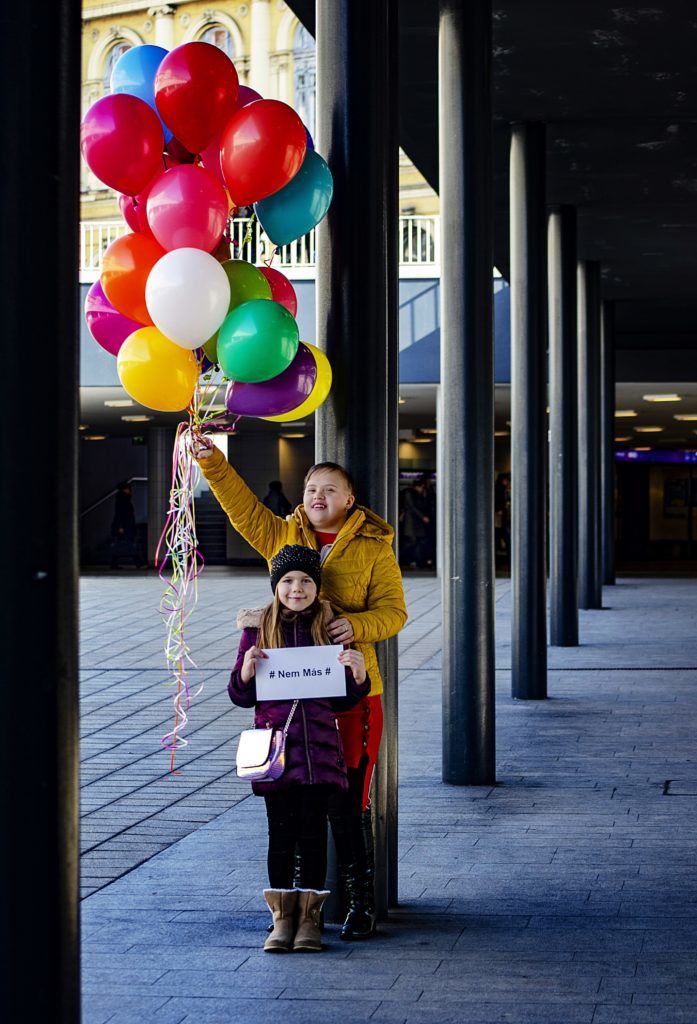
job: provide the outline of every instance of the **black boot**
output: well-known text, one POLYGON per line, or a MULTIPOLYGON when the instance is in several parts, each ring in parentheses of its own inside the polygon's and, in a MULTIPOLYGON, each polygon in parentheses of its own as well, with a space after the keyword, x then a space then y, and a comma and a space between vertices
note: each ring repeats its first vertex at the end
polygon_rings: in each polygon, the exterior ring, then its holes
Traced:
POLYGON ((346 867, 343 872, 347 902, 348 913, 340 934, 341 940, 350 941, 370 938, 376 932, 376 917, 374 891, 375 866, 371 809, 362 812, 360 822, 362 839, 360 860, 346 867))

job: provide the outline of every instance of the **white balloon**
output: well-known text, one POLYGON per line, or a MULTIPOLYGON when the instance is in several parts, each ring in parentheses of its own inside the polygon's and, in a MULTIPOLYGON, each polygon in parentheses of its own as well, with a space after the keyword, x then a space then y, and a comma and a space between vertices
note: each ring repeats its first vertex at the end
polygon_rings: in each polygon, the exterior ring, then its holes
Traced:
POLYGON ((146 284, 145 295, 146 305, 155 326, 171 341, 186 349, 194 349, 202 345, 215 334, 227 315, 230 299, 230 286, 228 278, 220 263, 211 255, 199 249, 185 247, 170 251, 153 266, 146 284))

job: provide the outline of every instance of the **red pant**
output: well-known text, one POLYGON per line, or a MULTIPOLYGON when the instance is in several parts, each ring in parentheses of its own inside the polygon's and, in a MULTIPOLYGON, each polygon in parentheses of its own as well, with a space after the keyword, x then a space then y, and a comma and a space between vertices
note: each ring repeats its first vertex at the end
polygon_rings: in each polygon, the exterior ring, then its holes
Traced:
POLYGON ((383 728, 383 716, 381 696, 375 695, 363 699, 351 709, 337 714, 347 768, 358 769, 363 758, 368 758, 364 778, 362 801, 362 810, 369 806, 369 793, 374 769, 377 759, 383 728))

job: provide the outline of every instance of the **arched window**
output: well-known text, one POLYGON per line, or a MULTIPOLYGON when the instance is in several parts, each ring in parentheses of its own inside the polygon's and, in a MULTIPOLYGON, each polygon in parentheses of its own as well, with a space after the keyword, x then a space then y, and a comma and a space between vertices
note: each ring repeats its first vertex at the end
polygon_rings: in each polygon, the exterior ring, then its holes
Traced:
POLYGON ((293 47, 294 81, 294 107, 313 137, 315 132, 315 112, 316 66, 315 43, 312 37, 303 25, 298 25, 294 34, 293 47))
POLYGON ((225 27, 219 24, 215 24, 208 27, 199 37, 200 41, 206 42, 219 48, 229 57, 233 60, 234 54, 234 47, 231 35, 225 27))
POLYGON ((103 80, 103 91, 106 96, 110 91, 110 80, 113 69, 115 65, 121 56, 132 47, 131 43, 125 40, 119 40, 108 51, 104 65, 103 80))

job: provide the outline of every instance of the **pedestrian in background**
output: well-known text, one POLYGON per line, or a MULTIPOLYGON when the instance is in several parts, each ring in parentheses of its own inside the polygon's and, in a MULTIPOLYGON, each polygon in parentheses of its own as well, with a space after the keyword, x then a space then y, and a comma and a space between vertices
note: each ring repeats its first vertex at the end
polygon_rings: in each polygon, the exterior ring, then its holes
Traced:
POLYGON ((269 490, 262 503, 276 515, 284 518, 292 511, 292 507, 290 503, 283 492, 283 487, 282 482, 278 480, 270 481, 268 486, 269 490))

